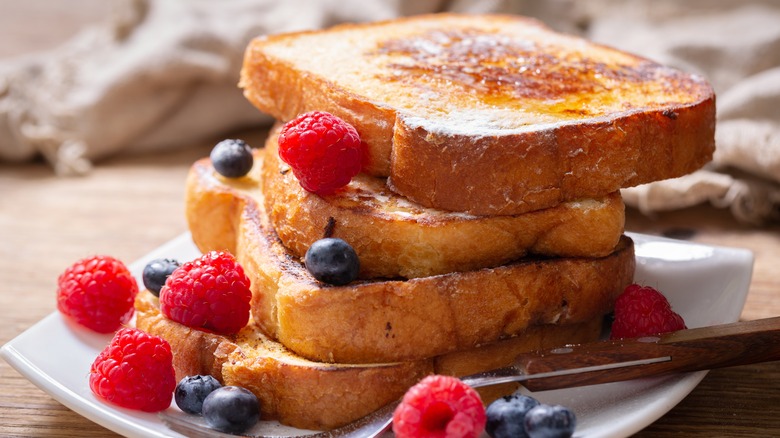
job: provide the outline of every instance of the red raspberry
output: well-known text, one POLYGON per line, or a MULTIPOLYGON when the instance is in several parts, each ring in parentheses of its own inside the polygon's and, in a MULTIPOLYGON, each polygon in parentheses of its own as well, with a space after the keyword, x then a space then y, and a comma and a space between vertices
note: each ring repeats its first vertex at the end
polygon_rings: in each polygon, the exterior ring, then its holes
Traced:
POLYGON ((169 276, 159 295, 160 307, 163 314, 170 319, 190 327, 220 334, 232 334, 237 332, 247 324, 249 317, 251 295, 249 278, 245 274, 243 269, 231 254, 226 252, 212 251, 193 261, 182 264, 169 276))
POLYGON ((439 375, 430 375, 408 390, 393 415, 393 431, 398 438, 419 437, 476 438, 483 432, 486 422, 486 412, 479 395, 476 391, 455 377, 439 375))
POLYGON ((116 330, 130 319, 134 311, 133 303, 139 289, 135 279, 122 262, 112 257, 97 255, 77 261, 63 272, 58 278, 57 305, 58 310, 81 325, 100 333, 109 333, 116 330))
POLYGON ((164 339, 143 332, 134 328, 123 328, 117 332, 110 343, 97 357, 90 368, 89 385, 94 394, 112 403, 122 407, 149 412, 156 412, 166 409, 170 406, 176 384, 175 373, 172 362, 173 358, 170 346, 164 339))
POLYGON ((629 338, 654 335, 679 330, 686 328, 683 318, 672 310, 671 306, 665 296, 652 287, 643 287, 633 283, 627 287, 621 295, 617 298, 614 311, 615 317, 611 330, 611 339, 629 338))
POLYGON ((327 195, 348 184, 353 176, 360 172, 362 164, 362 156, 361 141, 355 128, 341 119, 326 112, 315 111, 303 114, 284 125, 280 132, 278 140, 280 158, 291 167, 294 174, 303 188, 307 191, 321 195, 327 195))

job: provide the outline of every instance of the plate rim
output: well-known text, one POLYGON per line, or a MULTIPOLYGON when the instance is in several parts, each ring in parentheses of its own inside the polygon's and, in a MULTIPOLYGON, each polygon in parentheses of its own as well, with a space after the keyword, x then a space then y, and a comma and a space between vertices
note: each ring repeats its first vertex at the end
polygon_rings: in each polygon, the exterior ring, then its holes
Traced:
MULTIPOLYGON (((90 420, 108 429, 125 436, 162 437, 184 437, 165 427, 154 414, 132 411, 83 397, 54 378, 21 352, 17 347, 24 339, 42 328, 56 323, 55 318, 65 319, 55 310, 12 338, 0 348, 0 357, 4 358, 9 365, 37 387, 68 408, 90 420), (152 422, 155 427, 147 427, 145 422, 152 422), (163 429, 156 429, 161 424, 163 429)), ((684 385, 684 388, 673 393, 673 397, 657 400, 662 403, 646 410, 640 420, 635 419, 624 421, 619 433, 607 433, 599 436, 628 436, 643 429, 668 412, 688 395, 703 379, 709 371, 700 371, 673 377, 679 380, 673 385, 678 389, 684 385)), ((633 232, 624 232, 636 242, 657 241, 698 246, 725 253, 746 270, 747 280, 744 290, 740 290, 741 297, 738 315, 742 313, 745 304, 753 271, 754 257, 753 252, 747 249, 698 243, 633 232)), ((174 247, 180 251, 196 251, 189 232, 184 232, 147 253, 128 266, 135 277, 140 278, 143 268, 149 261, 169 254, 174 247), (182 249, 183 244, 191 247, 182 249)), ((110 340, 110 334, 105 337, 110 340)))

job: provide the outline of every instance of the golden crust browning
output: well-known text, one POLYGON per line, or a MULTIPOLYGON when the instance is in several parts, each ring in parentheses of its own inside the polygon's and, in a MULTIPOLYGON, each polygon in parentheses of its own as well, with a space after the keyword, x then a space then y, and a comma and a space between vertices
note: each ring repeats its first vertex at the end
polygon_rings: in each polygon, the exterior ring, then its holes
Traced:
POLYGON ((418 203, 443 209, 483 215, 519 214, 578 199, 596 197, 623 188, 688 174, 710 161, 714 150, 715 102, 713 97, 687 106, 673 105, 663 110, 636 112, 617 118, 572 124, 496 137, 473 137, 432 133, 420 127, 412 128, 399 121, 394 134, 394 144, 406 147, 394 147, 392 172, 388 182, 392 189, 418 203), (425 162, 424 172, 419 166, 425 162))
POLYGON ((156 297, 146 290, 136 297, 137 328, 168 340, 172 348, 177 379, 188 375, 205 374, 212 375, 225 385, 241 386, 248 389, 259 397, 262 419, 275 419, 290 426, 309 429, 332 429, 359 418, 400 397, 408 388, 433 371, 433 360, 375 365, 358 365, 317 363, 298 357, 279 344, 267 338, 251 324, 236 335, 228 337, 196 330, 167 319, 160 313, 156 297))
MULTIPOLYGON (((245 387, 259 397, 263 420, 275 419, 287 425, 305 429, 328 430, 351 422, 402 396, 407 389, 426 375, 435 373, 461 376, 508 365, 512 358, 523 352, 551 348, 566 344, 592 341, 598 338, 602 318, 598 316, 583 324, 533 326, 517 337, 475 349, 412 362, 354 365, 313 362, 297 356, 278 343, 267 338, 251 323, 235 336, 222 336, 190 328, 166 318, 160 312, 157 298, 147 291, 142 291, 136 298, 136 326, 145 332, 162 337, 171 344, 177 380, 189 375, 205 374, 212 375, 224 384, 245 387)), ((485 403, 511 392, 516 387, 503 385, 480 391, 485 403)))
POLYGON ((522 262, 494 268, 401 281, 383 281, 360 283, 345 287, 324 287, 311 280, 302 269, 295 280, 283 274, 274 300, 279 324, 276 335, 280 341, 302 356, 324 361, 361 363, 374 361, 409 360, 470 348, 520 333, 530 325, 550 323, 576 323, 611 310, 615 298, 633 278, 633 247, 627 238, 613 255, 598 259, 553 259, 537 262, 522 262))
POLYGON ((552 256, 598 257, 605 256, 614 250, 624 229, 624 207, 619 191, 603 197, 561 204, 551 208, 515 216, 474 216, 424 208, 388 190, 383 179, 361 174, 335 194, 323 197, 308 192, 302 188, 288 166, 279 159, 277 153, 276 132, 272 130, 265 147, 266 152, 261 174, 266 211, 273 227, 283 244, 296 256, 302 257, 314 241, 326 237, 337 237, 345 240, 355 249, 361 262, 360 278, 413 278, 499 266, 529 254, 552 256))
MULTIPOLYGON (((531 19, 516 16, 437 14, 258 38, 246 50, 240 83, 248 100, 283 123, 311 109, 331 112, 355 126, 367 148, 363 172, 336 194, 323 197, 306 192, 277 156, 276 132, 272 132, 264 150, 255 151, 255 166, 246 177, 222 178, 205 158, 192 166, 186 185, 186 214, 192 237, 200 251, 225 250, 234 253, 252 282, 252 321, 237 335, 223 336, 191 329, 161 316, 156 298, 144 290, 136 299, 137 327, 167 339, 172 347, 177 375, 212 374, 225 384, 246 387, 259 396, 264 418, 307 429, 329 429, 346 424, 401 396, 413 384, 430 372, 461 376, 510 365, 518 353, 595 340, 601 333, 603 316, 612 310, 615 298, 633 281, 635 262, 633 241, 622 234, 625 215, 619 188, 687 174, 710 161, 714 148, 715 97, 707 81, 633 55, 556 32, 531 19), (344 286, 325 285, 310 276, 301 259, 314 240, 330 236, 343 238, 355 248, 361 261, 360 279, 344 286)), ((517 388, 515 384, 480 390, 486 403, 517 388)))
POLYGON ((532 20, 513 16, 438 14, 367 24, 346 24, 322 31, 287 34, 255 39, 246 50, 240 85, 249 101, 282 122, 310 110, 329 111, 354 125, 367 145, 369 162, 364 170, 371 175, 389 176, 391 188, 423 206, 482 215, 510 215, 550 207, 565 201, 606 195, 620 188, 691 173, 710 160, 714 149, 715 94, 705 80, 608 47, 557 33, 532 20))
POLYGON ((426 375, 433 372, 432 361, 426 360, 379 365, 346 366, 306 361, 297 358, 291 361, 282 361, 275 357, 253 351, 251 357, 244 352, 253 347, 249 345, 232 354, 222 369, 226 383, 247 388, 253 392, 262 394, 261 402, 268 406, 270 417, 280 419, 283 423, 314 430, 338 427, 370 413, 402 396, 407 389, 426 375))
POLYGON ((236 346, 231 338, 187 327, 169 320, 160 313, 157 298, 148 291, 141 291, 137 296, 134 304, 136 311, 136 327, 142 331, 162 337, 170 344, 173 353, 173 361, 177 382, 186 376, 202 374, 212 375, 222 382, 221 373, 222 361, 217 359, 215 354, 233 350, 236 346))
POLYGON ((526 259, 498 267, 405 280, 362 281, 339 287, 324 285, 313 278, 298 259, 283 246, 269 224, 261 202, 239 196, 231 198, 222 194, 226 189, 205 160, 194 164, 187 187, 192 208, 188 208, 190 224, 202 220, 201 211, 222 211, 239 217, 222 217, 221 221, 238 224, 235 246, 225 242, 223 236, 197 233, 201 226, 192 226, 194 240, 203 251, 220 247, 232 249, 250 277, 253 291, 253 318, 265 332, 301 356, 324 362, 357 363, 407 361, 465 349, 515 335, 532 325, 550 323, 579 323, 609 311, 617 294, 632 281, 634 266, 633 243, 626 237, 622 238, 616 250, 608 256, 597 258, 526 259))

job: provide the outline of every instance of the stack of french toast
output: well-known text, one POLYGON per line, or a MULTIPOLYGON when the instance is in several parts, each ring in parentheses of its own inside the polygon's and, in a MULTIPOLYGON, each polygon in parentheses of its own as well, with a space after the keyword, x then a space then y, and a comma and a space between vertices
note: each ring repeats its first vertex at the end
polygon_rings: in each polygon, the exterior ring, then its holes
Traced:
MULTIPOLYGON (((163 336, 172 345, 177 375, 212 374, 226 384, 244 386, 258 395, 264 415, 294 427, 326 430, 351 422, 396 399, 427 373, 465 375, 510 364, 518 353, 597 339, 616 297, 633 281, 635 262, 632 240, 625 236, 621 188, 691 173, 710 160, 714 149, 714 94, 704 79, 571 36, 559 34, 533 20, 516 16, 439 14, 257 38, 247 47, 240 85, 250 102, 283 123, 309 111, 326 111, 353 125, 366 149, 362 172, 333 194, 321 196, 304 190, 277 152, 278 126, 271 131, 264 147, 255 150, 253 170, 242 178, 227 178, 216 172, 208 158, 194 163, 187 180, 186 213, 193 240, 201 251, 226 250, 234 254, 252 281, 252 322, 236 336, 222 336, 186 327, 161 316, 155 296, 142 292, 136 303, 138 328, 163 336), (312 243, 326 237, 342 238, 354 248, 360 261, 359 279, 343 286, 328 285, 312 277, 302 260, 312 243)), ((482 395, 486 401, 511 388, 502 387, 482 395)))

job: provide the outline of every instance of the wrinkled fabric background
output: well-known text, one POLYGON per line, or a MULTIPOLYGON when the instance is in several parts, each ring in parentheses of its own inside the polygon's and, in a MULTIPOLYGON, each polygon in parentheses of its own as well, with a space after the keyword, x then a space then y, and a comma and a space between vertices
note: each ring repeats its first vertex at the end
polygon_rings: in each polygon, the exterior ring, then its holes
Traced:
POLYGON ((780 1, 704 0, 557 0, 541 2, 530 0, 393 0, 350 0, 311 2, 299 0, 118 0, 114 19, 90 27, 51 52, 0 62, 0 161, 20 162, 42 155, 60 175, 85 174, 96 160, 118 153, 172 148, 237 129, 271 122, 247 103, 236 86, 244 49, 251 38, 263 34, 325 27, 341 22, 374 20, 437 11, 518 13, 538 17, 557 30, 578 34, 710 78, 717 95, 716 155, 710 166, 691 175, 624 190, 624 200, 647 214, 704 203, 731 209, 737 219, 753 225, 780 220, 780 1))
POLYGON ((728 207, 737 219, 750 225, 780 220, 780 1, 698 0, 674 1, 603 1, 586 2, 588 10, 581 10, 582 20, 589 23, 587 36, 596 41, 619 47, 685 70, 702 74, 710 80, 716 92, 717 121, 716 130, 716 152, 712 163, 704 169, 684 177, 650 184, 622 191, 625 202, 649 214, 707 202, 719 207, 728 207))

